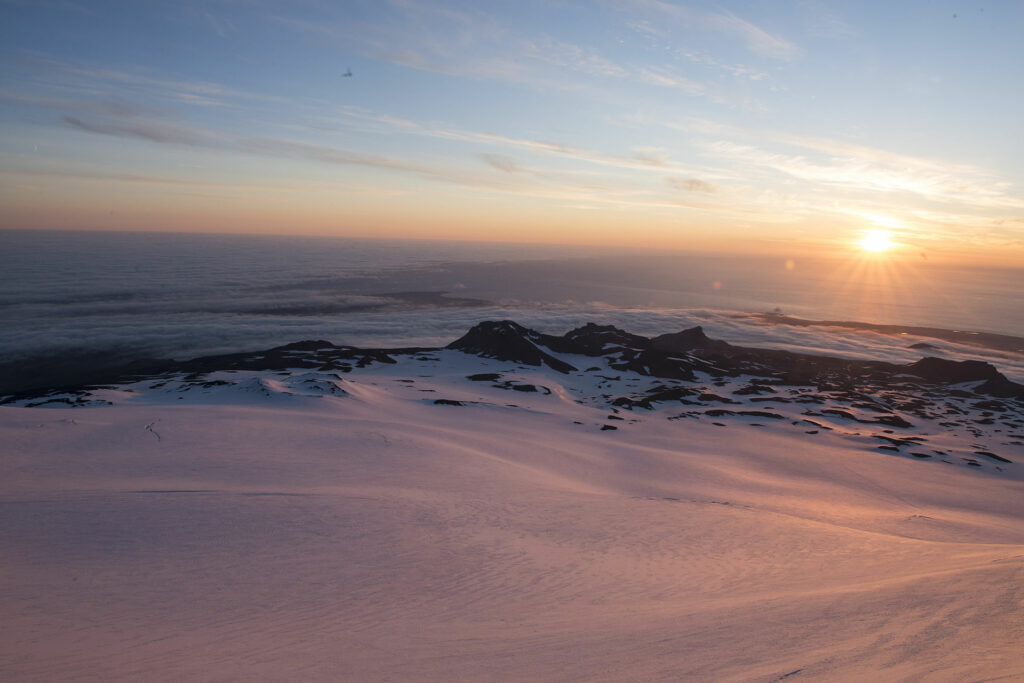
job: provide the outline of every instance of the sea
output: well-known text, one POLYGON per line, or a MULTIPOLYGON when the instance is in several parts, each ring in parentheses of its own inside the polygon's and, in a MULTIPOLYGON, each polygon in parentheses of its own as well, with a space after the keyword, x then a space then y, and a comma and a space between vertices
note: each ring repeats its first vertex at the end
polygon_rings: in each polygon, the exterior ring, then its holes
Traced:
POLYGON ((891 348, 905 349, 910 338, 883 343, 845 332, 828 340, 788 326, 768 325, 759 314, 770 312, 807 319, 921 326, 1024 336, 1024 268, 993 268, 929 263, 925 258, 881 259, 852 254, 829 257, 757 256, 680 251, 467 242, 364 240, 304 236, 0 230, 0 388, 5 369, 39 367, 58 358, 186 358, 219 353, 257 350, 308 338, 375 348, 446 345, 482 319, 511 319, 544 332, 560 334, 586 322, 613 324, 640 335, 662 334, 701 324, 709 334, 735 343, 772 344, 889 358, 891 348))

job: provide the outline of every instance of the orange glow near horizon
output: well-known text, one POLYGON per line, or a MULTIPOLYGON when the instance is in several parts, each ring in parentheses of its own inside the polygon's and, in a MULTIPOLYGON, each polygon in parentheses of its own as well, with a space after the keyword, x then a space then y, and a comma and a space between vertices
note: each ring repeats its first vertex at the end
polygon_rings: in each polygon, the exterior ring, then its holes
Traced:
POLYGON ((912 250, 902 237, 909 234, 905 227, 890 229, 873 217, 866 228, 864 221, 813 221, 765 225, 703 215, 684 220, 671 213, 645 213, 628 206, 589 211, 553 203, 538 205, 503 197, 465 195, 457 190, 439 191, 428 198, 419 193, 388 202, 362 190, 342 193, 303 191, 267 192, 265 197, 167 196, 136 190, 116 197, 57 188, 0 192, 0 199, 7 199, 0 229, 91 230, 303 235, 364 239, 469 241, 616 247, 745 255, 777 255, 796 264, 803 258, 855 253, 863 259, 877 260, 898 255, 934 265, 948 263, 1020 267, 1019 247, 997 248, 963 242, 953 243, 936 237, 916 237, 912 250))

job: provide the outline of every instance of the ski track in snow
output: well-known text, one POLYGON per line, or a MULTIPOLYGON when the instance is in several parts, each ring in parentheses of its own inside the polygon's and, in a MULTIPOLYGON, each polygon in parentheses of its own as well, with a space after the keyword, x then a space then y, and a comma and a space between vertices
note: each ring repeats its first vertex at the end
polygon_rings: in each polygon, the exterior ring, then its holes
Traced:
POLYGON ((791 402, 752 401, 758 396, 735 394, 750 378, 678 382, 617 371, 562 373, 447 351, 436 351, 351 371, 218 372, 201 378, 171 377, 111 387, 32 408, 0 405, 0 613, 0 675, 7 680, 911 680, 1024 679, 1024 455, 1016 411, 984 414, 974 399, 949 399, 960 414, 955 428, 912 416, 908 430, 859 421, 879 414, 850 409, 848 402, 799 403, 803 388, 780 390, 791 402), (613 406, 615 397, 638 396, 658 385, 691 387, 733 401, 655 402, 650 410, 613 406), (471 381, 473 374, 498 374, 495 381, 471 381), (737 414, 756 409, 781 418, 737 414))

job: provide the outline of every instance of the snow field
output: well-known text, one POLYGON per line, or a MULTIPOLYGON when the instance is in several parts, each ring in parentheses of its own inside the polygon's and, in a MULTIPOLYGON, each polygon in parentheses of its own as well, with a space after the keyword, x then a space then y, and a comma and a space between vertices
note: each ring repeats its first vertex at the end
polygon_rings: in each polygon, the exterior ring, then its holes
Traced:
POLYGON ((311 373, 240 373, 206 378, 239 382, 184 389, 175 379, 156 389, 151 381, 96 392, 95 399, 113 404, 71 409, 0 407, 0 612, 4 613, 0 673, 6 680, 802 680, 969 680, 1024 676, 1024 477, 1017 462, 999 473, 895 456, 866 448, 852 424, 812 436, 777 422, 736 417, 720 428, 704 418, 668 420, 681 406, 612 413, 599 394, 651 387, 660 381, 624 373, 614 382, 583 373, 570 375, 437 351, 431 360, 406 359, 331 378, 311 373), (550 388, 529 393, 466 380, 473 373, 499 373, 504 381, 550 388))

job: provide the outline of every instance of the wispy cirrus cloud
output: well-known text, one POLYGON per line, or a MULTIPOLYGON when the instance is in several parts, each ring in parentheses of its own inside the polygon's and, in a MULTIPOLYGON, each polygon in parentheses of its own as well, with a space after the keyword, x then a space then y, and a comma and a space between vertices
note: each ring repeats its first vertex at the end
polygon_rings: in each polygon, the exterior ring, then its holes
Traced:
MULTIPOLYGON (((341 108, 344 118, 386 134, 398 133, 468 144, 467 155, 452 155, 455 165, 444 165, 363 152, 305 140, 240 135, 146 116, 145 110, 91 103, 76 109, 72 101, 40 102, 65 109, 63 123, 79 131, 173 145, 180 145, 340 165, 374 168, 477 189, 598 206, 610 204, 648 209, 693 210, 760 222, 789 221, 813 215, 858 217, 873 210, 867 197, 879 193, 905 193, 974 209, 1019 209, 1023 205, 995 175, 969 165, 944 163, 830 139, 777 132, 745 130, 710 121, 688 121, 675 127, 697 135, 695 144, 711 165, 674 163, 665 147, 634 146, 632 153, 618 155, 554 141, 519 137, 414 121, 352 107, 341 108), (801 182, 785 191, 744 189, 744 183, 759 184, 757 173, 769 173, 801 182), (530 156, 558 158, 593 166, 593 172, 571 167, 561 170, 539 161, 529 162, 530 156), (482 160, 489 174, 457 161, 482 160), (841 188, 843 199, 829 198, 827 188, 841 188)), ((955 213, 911 214, 911 206, 897 204, 887 209, 908 219, 907 235, 914 231, 913 222, 931 227, 932 235, 952 235, 959 229, 950 222, 955 213)), ((1004 229, 983 217, 975 216, 958 227, 975 231, 977 244, 1004 243, 1017 224, 1004 229)))
POLYGON ((714 193, 717 189, 714 185, 703 180, 695 178, 682 178, 670 177, 665 180, 674 188, 690 192, 714 193))
POLYGON ((629 22, 633 28, 648 33, 666 34, 674 27, 664 25, 665 20, 674 23, 677 27, 698 29, 733 36, 743 41, 748 50, 762 56, 784 61, 790 61, 800 56, 803 52, 797 45, 785 38, 770 32, 728 10, 709 11, 662 0, 629 0, 616 6, 629 8, 640 17, 629 22))
POLYGON ((800 55, 801 51, 795 44, 779 36, 774 35, 729 11, 722 11, 717 13, 705 15, 702 21, 724 33, 730 33, 738 36, 744 40, 749 50, 764 56, 786 61, 791 60, 800 55))
POLYGON ((704 143, 705 149, 715 157, 728 159, 750 166, 773 170, 801 180, 864 191, 881 192, 907 192, 935 201, 970 204, 980 208, 1024 209, 1024 200, 1008 194, 1010 184, 979 168, 964 164, 945 163, 831 141, 813 140, 790 135, 781 137, 780 141, 825 153, 820 158, 811 158, 806 155, 784 153, 727 140, 720 140, 704 143))
POLYGON ((126 118, 135 117, 156 117, 177 118, 178 114, 174 109, 148 106, 121 99, 81 99, 52 97, 18 92, 0 91, 0 103, 21 104, 68 112, 83 114, 126 118))
POLYGON ((649 189, 599 177, 584 182, 559 177, 554 173, 517 172, 521 167, 510 159, 497 156, 483 159, 498 173, 482 174, 477 167, 452 165, 444 166, 397 158, 367 154, 334 146, 289 139, 235 135, 195 126, 136 120, 90 119, 66 115, 62 118, 65 124, 79 131, 122 138, 142 140, 156 144, 194 147, 270 157, 305 160, 328 164, 379 169, 469 188, 537 198, 637 207, 668 206, 665 202, 651 198, 649 189))
POLYGON ((652 67, 650 68, 640 68, 639 73, 640 79, 646 83, 663 87, 676 88, 695 95, 704 95, 708 89, 705 85, 681 75, 673 69, 666 67, 652 67))
MULTIPOLYGON (((305 159, 334 164, 371 167, 410 173, 433 179, 455 179, 457 174, 423 164, 382 156, 366 154, 331 146, 278 138, 239 136, 200 127, 149 121, 132 121, 88 119, 67 115, 61 118, 68 126, 81 131, 117 137, 138 139, 160 144, 168 144, 226 150, 243 153, 305 159)), ((459 178, 463 182, 469 183, 469 178, 459 178)))
POLYGON ((858 31, 843 17, 834 4, 827 4, 819 0, 800 0, 798 4, 804 12, 803 24, 810 34, 833 39, 844 39, 857 37, 858 31))
MULTIPOLYGON (((533 139, 424 123, 350 107, 340 109, 346 119, 380 129, 376 133, 386 135, 399 133, 432 139, 466 143, 465 153, 444 153, 453 163, 421 161, 422 151, 405 158, 363 152, 308 139, 308 129, 297 139, 251 135, 192 124, 176 109, 138 105, 129 100, 113 101, 90 99, 91 92, 84 98, 39 96, 20 93, 2 93, 5 100, 52 109, 64 126, 86 133, 146 141, 154 144, 181 146, 384 170, 469 187, 543 198, 569 199, 586 203, 634 202, 636 206, 666 205, 635 171, 654 171, 692 175, 703 171, 673 164, 663 148, 640 147, 623 156, 549 140, 533 139), (520 162, 509 153, 579 162, 561 169, 539 162, 520 162), (478 167, 466 163, 473 159, 482 160, 493 173, 481 173, 478 167)), ((115 182, 149 182, 142 174, 126 172, 107 174, 106 179, 115 182)), ((167 79, 140 79, 144 83, 160 85, 175 82, 167 79)), ((103 171, 84 174, 99 180, 103 171)), ((84 70, 106 76, 116 72, 84 70)), ((165 185, 179 184, 165 178, 165 185)))
MULTIPOLYGON (((237 135, 190 125, 159 121, 103 119, 64 115, 64 124, 83 132, 144 141, 156 144, 194 147, 274 158, 299 159, 334 165, 377 169, 471 189, 565 203, 581 208, 613 207, 618 210, 695 211, 725 219, 765 222, 791 222, 793 213, 778 211, 778 199, 765 204, 763 197, 745 195, 742 187, 725 193, 723 187, 694 177, 694 171, 667 162, 657 150, 640 148, 633 157, 620 157, 558 143, 507 137, 499 135, 449 129, 424 129, 421 134, 495 145, 537 154, 562 157, 620 171, 646 171, 642 174, 569 171, 524 164, 510 155, 486 152, 475 155, 492 173, 482 173, 479 166, 441 165, 365 153, 324 144, 290 139, 237 135), (669 187, 688 190, 685 195, 665 191, 664 174, 678 173, 680 177, 667 176, 669 187)), ((158 178, 134 178, 130 175, 112 180, 127 182, 158 182, 158 178)), ((406 129, 409 122, 398 119, 389 122, 406 129)))
POLYGON ((752 81, 764 81, 769 79, 768 74, 762 70, 740 63, 730 63, 715 58, 706 52, 693 50, 683 50, 678 53, 693 63, 708 66, 723 70, 738 78, 742 78, 752 81))
POLYGON ((523 170, 513 158, 505 155, 489 153, 480 154, 481 159, 491 166, 501 171, 508 173, 515 173, 523 170))
POLYGON ((26 166, 22 165, 0 170, 0 174, 7 174, 13 177, 23 177, 27 176, 51 178, 67 178, 73 180, 104 183, 109 182, 135 184, 192 187, 249 191, 257 190, 278 192, 290 189, 279 184, 241 183, 211 181, 206 179, 175 176, 146 174, 142 173, 112 172, 107 170, 92 168, 58 168, 42 166, 26 166))
POLYGON ((982 212, 1024 209, 1024 201, 1011 183, 992 170, 967 163, 928 158, 836 139, 763 129, 747 128, 704 119, 662 122, 667 127, 695 135, 694 144, 703 150, 706 156, 747 170, 775 173, 808 183, 808 187, 818 186, 872 194, 883 193, 904 193, 933 202, 962 205, 982 212))
POLYGON ((627 81, 659 87, 676 88, 694 96, 711 96, 720 103, 728 98, 668 64, 638 65, 626 60, 609 59, 599 48, 556 39, 548 35, 516 32, 494 17, 480 10, 460 10, 428 3, 391 2, 397 10, 390 21, 367 24, 337 20, 318 22, 286 16, 274 17, 281 25, 334 42, 365 57, 385 61, 418 70, 472 79, 500 81, 548 90, 580 91, 613 81, 627 81))
POLYGON ((289 100, 268 93, 243 90, 212 81, 171 78, 143 69, 127 66, 120 68, 94 66, 82 63, 73 64, 57 60, 20 54, 14 61, 28 72, 18 92, 8 90, 6 97, 23 99, 26 103, 31 99, 75 99, 81 102, 83 96, 111 102, 111 95, 115 93, 120 102, 129 98, 163 101, 174 104, 214 107, 223 107, 241 103, 260 101, 281 103, 289 100))
MULTIPOLYGON (((483 11, 459 9, 429 2, 408 3, 397 0, 389 0, 385 3, 389 9, 386 20, 363 21, 329 12, 319 21, 278 13, 272 17, 279 25, 335 43, 364 57, 389 62, 418 70, 476 79, 525 83, 540 79, 522 60, 523 56, 534 55, 540 50, 528 41, 512 35, 495 19, 483 11)), ((544 82, 549 86, 557 85, 553 82, 544 82)))
POLYGON ((607 77, 622 78, 631 76, 631 69, 605 58, 594 50, 571 43, 555 40, 547 36, 531 40, 524 40, 522 44, 525 54, 532 58, 558 66, 583 73, 607 77))
POLYGON ((663 147, 637 146, 630 155, 618 155, 555 141, 510 136, 498 133, 470 130, 435 124, 424 124, 409 120, 367 111, 352 107, 346 107, 339 110, 346 118, 381 125, 398 132, 414 135, 502 147, 545 156, 559 157, 602 167, 613 168, 625 171, 667 171, 684 175, 702 174, 724 179, 728 174, 722 170, 694 164, 682 164, 672 161, 663 147))

